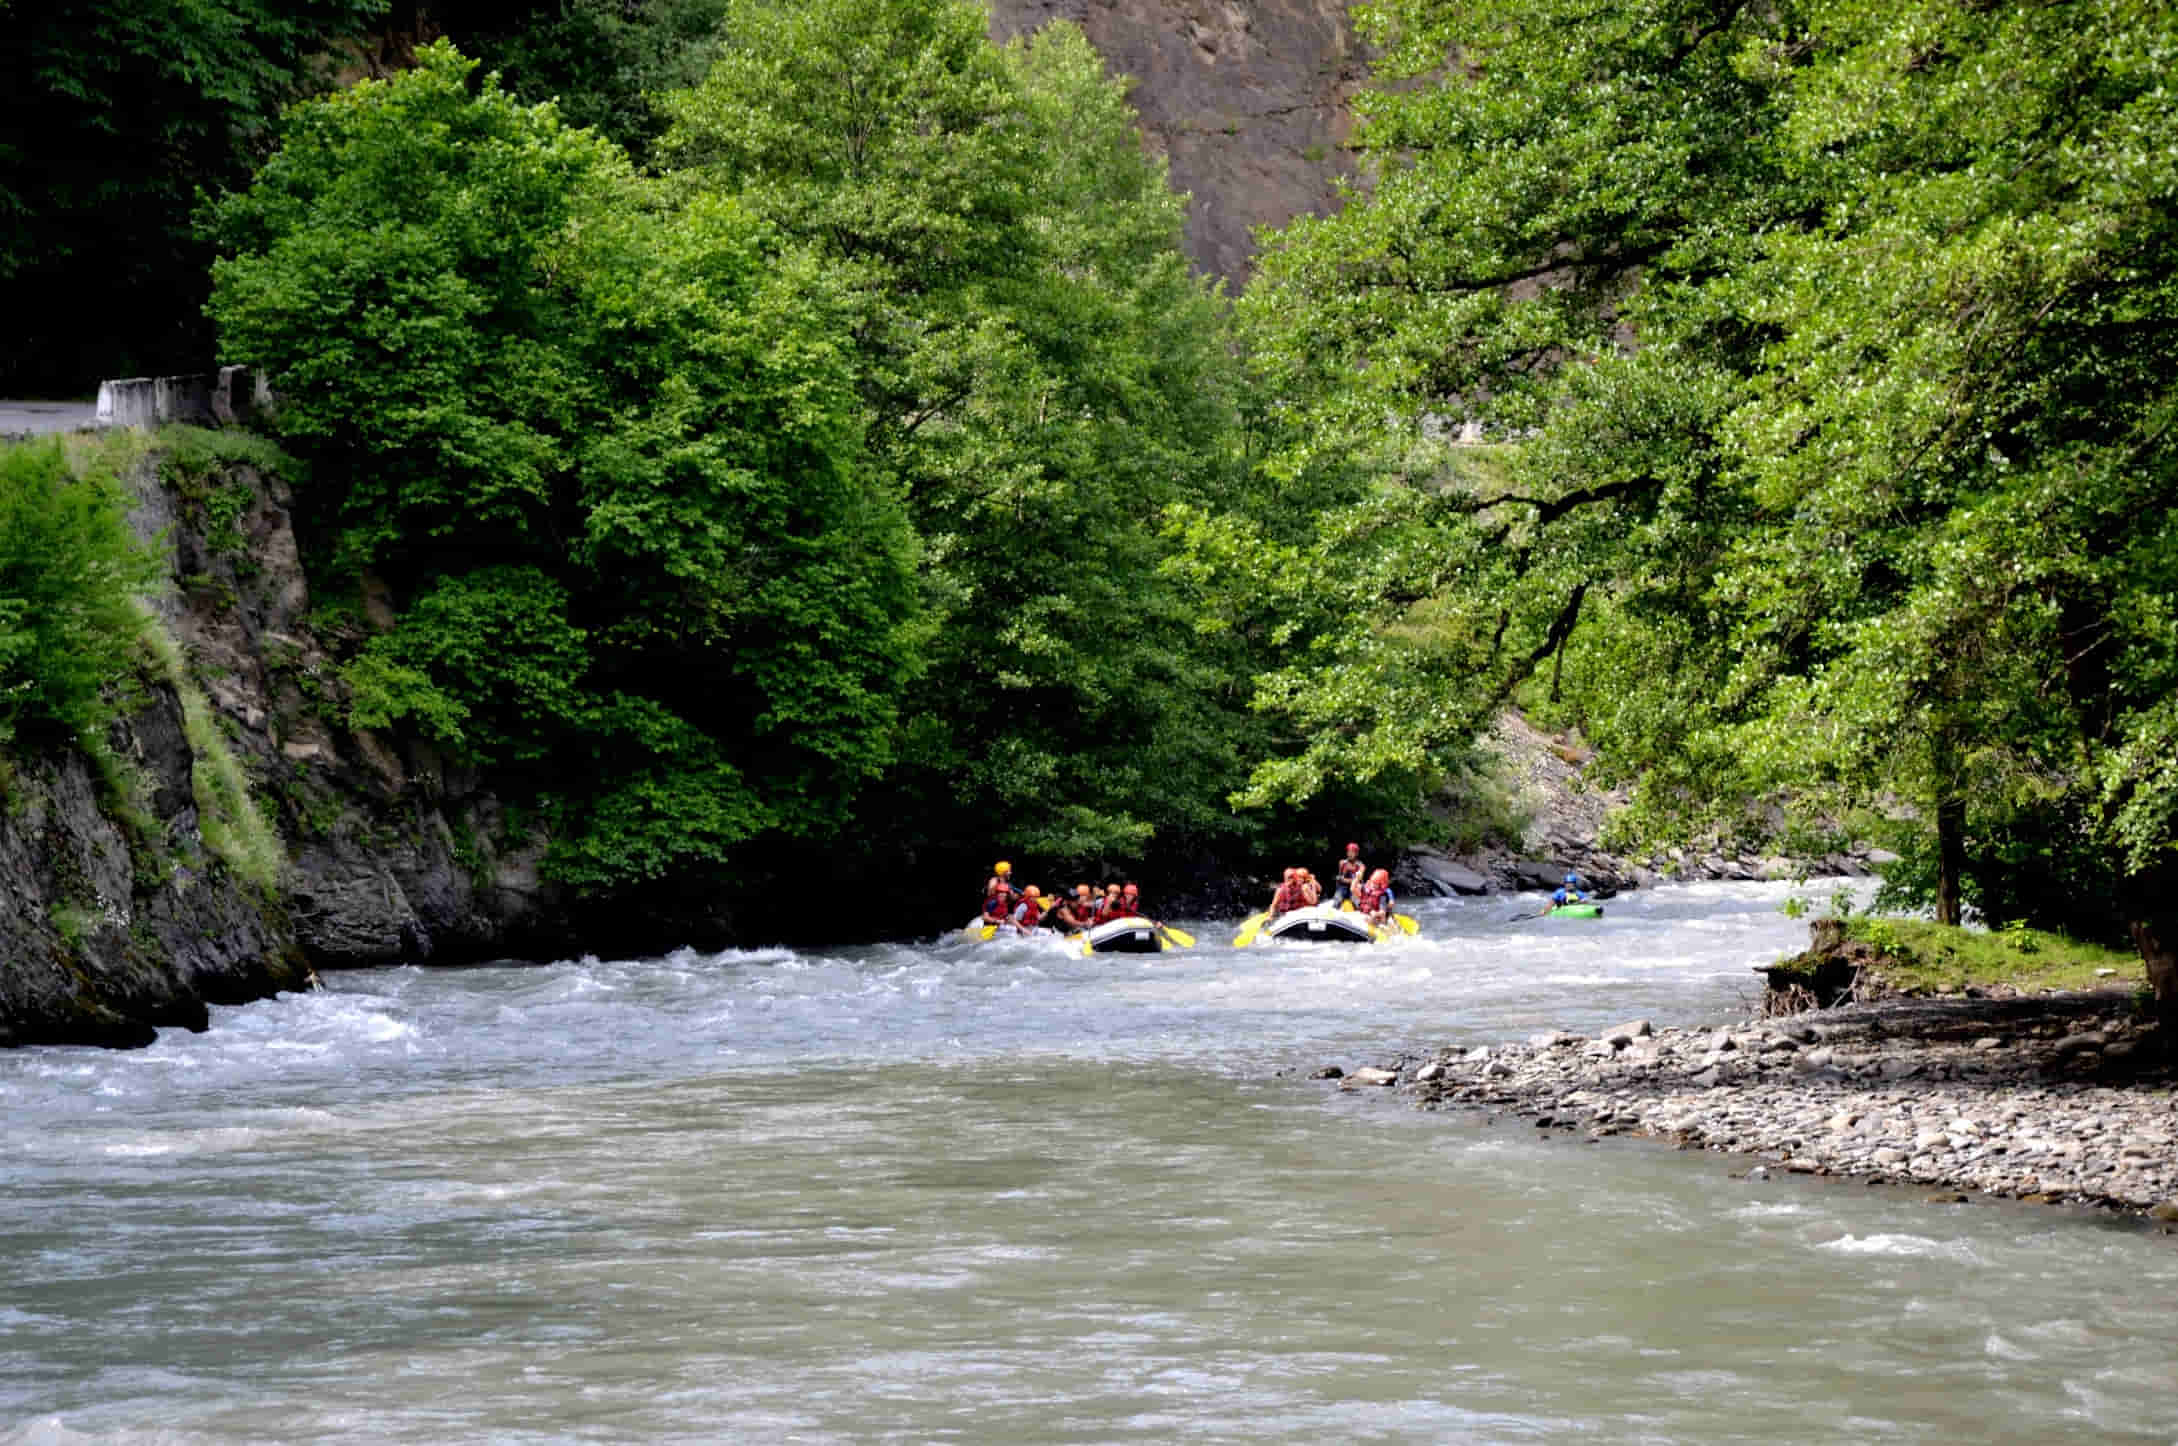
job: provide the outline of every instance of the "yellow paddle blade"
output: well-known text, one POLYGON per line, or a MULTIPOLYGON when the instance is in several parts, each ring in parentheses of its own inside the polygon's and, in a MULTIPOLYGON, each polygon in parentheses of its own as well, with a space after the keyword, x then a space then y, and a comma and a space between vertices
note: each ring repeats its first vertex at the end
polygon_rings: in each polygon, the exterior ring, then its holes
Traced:
POLYGON ((1407 935, 1415 935, 1418 931, 1418 921, 1411 916, 1400 914, 1394 914, 1393 917, 1401 931, 1407 935))
POLYGON ((994 939, 997 926, 993 924, 988 924, 981 927, 978 931, 978 938, 987 941, 994 939))
POLYGON ((1269 918, 1268 910, 1251 915, 1244 919, 1233 941, 1234 947, 1245 947, 1252 943, 1260 929, 1269 918))
POLYGON ((1165 925, 1161 930, 1164 936, 1177 947, 1184 948, 1193 947, 1197 942, 1194 936, 1173 926, 1165 925))

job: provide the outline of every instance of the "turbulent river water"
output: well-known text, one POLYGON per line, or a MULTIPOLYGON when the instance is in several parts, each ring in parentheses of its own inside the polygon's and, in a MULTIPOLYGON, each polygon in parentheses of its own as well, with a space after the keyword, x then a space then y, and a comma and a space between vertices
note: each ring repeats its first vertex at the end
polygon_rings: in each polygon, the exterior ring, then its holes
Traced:
POLYGON ((769 951, 335 975, 324 992, 216 1012, 213 1030, 129 1053, 34 1049, 1 1057, 0 1440, 1512 1441, 2178 1440, 2178 1250, 2143 1229, 2023 1204, 1928 1205, 1916 1193, 1799 1177, 1735 1182, 1733 1160, 1624 1140, 1588 1146, 1504 1121, 1425 1113, 1303 1080, 1320 1063, 1365 1064, 1408 1047, 1740 1015, 1753 992, 1748 966, 1798 946, 1806 928, 1779 915, 1782 885, 1693 885, 1622 897, 1601 921, 1508 921, 1505 899, 1420 904, 1423 937, 1390 944, 1227 948, 1228 924, 1184 954, 1082 959, 1053 942, 892 944, 821 954, 769 951))

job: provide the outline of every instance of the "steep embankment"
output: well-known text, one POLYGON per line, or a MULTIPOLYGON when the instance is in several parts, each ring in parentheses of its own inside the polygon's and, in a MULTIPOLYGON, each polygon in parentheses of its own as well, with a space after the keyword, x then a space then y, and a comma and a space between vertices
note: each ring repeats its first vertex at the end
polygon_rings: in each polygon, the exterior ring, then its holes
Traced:
POLYGON ((534 870, 543 845, 522 828, 514 847, 498 800, 429 750, 345 726, 346 695, 325 642, 330 635, 367 626, 363 616, 312 606, 276 451, 247 432, 181 428, 107 445, 134 504, 129 524, 165 561, 166 584, 146 604, 129 676, 108 688, 123 701, 97 747, 58 743, 52 733, 13 741, 0 763, 0 872, 0 1043, 145 1044, 160 1026, 204 1027, 209 1004, 242 1002, 308 984, 312 968, 425 959, 460 960, 536 949, 567 926, 534 870))
POLYGON ((382 600, 319 607, 303 570, 287 481, 247 434, 173 432, 133 478, 141 502, 133 520, 147 537, 164 536, 175 587, 157 603, 287 844, 285 891, 296 945, 313 964, 334 967, 435 959, 459 962, 540 945, 549 910, 535 872, 542 842, 505 843, 507 821, 498 801, 474 776, 422 743, 397 740, 347 726, 347 693, 327 645, 342 633, 360 633, 382 600))
POLYGON ((1353 156, 1343 148, 1352 129, 1349 102, 1365 77, 1365 48, 1356 35, 1344 0, 1260 0, 1244 5, 1228 0, 992 0, 993 35, 1003 40, 1063 18, 1079 25, 1112 72, 1134 78, 1133 100, 1149 147, 1167 157, 1172 186, 1191 195, 1186 247, 1199 268, 1239 284, 1252 269, 1254 227, 1280 225, 1298 214, 1327 213, 1337 205, 1333 179, 1356 170, 1353 156))

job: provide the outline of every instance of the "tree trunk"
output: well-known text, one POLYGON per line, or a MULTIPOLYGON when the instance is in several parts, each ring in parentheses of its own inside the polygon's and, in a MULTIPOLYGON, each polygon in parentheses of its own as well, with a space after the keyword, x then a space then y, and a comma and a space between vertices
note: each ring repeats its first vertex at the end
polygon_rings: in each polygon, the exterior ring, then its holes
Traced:
POLYGON ((1962 923, 1961 879, 1965 863, 1966 802, 1961 788, 1957 739, 1948 725, 1939 725, 1929 738, 1935 793, 1934 819, 1937 836, 1937 862, 1936 913, 1938 922, 1955 927, 1962 923))
POLYGON ((1951 794, 1939 800, 1935 810, 1938 851, 1938 870, 1936 894, 1936 913, 1938 922, 1956 927, 1962 923, 1961 878, 1965 860, 1965 808, 1963 799, 1951 794))
POLYGON ((2165 1029, 2178 1030, 2178 864, 2164 864, 2128 879, 2128 896, 2136 901, 2128 920, 2130 933, 2143 959, 2157 1017, 2165 1029))

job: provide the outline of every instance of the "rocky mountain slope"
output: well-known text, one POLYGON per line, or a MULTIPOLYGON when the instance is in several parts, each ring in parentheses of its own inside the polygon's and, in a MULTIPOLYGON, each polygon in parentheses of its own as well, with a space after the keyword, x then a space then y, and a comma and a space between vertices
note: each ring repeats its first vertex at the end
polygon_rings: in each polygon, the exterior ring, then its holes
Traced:
POLYGON ((1075 22, 1105 58, 1109 72, 1130 76, 1147 146, 1167 157, 1173 186, 1192 195, 1187 246, 1198 267, 1239 284, 1250 271, 1254 227, 1281 224, 1297 214, 1329 212, 1336 204, 1333 180, 1356 169, 1344 146, 1352 128, 1348 104, 1365 77, 1365 49, 1343 0, 993 0, 993 34, 1000 39, 1035 31, 1056 18, 1075 22))

